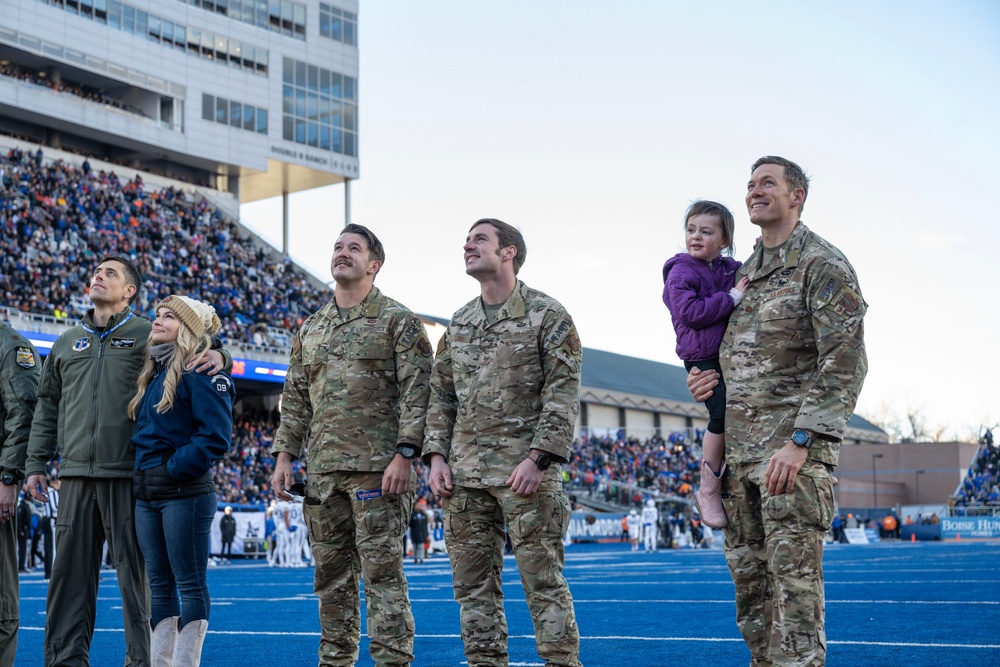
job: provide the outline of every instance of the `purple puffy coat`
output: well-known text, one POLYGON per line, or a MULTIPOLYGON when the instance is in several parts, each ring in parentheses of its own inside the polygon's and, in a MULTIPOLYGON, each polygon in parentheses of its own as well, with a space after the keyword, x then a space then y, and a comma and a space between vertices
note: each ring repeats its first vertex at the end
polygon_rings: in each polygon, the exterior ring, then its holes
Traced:
POLYGON ((741 263, 730 257, 719 257, 710 263, 694 258, 687 253, 679 253, 667 261, 663 268, 664 287, 663 300, 670 311, 676 336, 676 353, 684 361, 699 361, 717 357, 729 317, 735 306, 729 291, 735 284, 735 274, 741 263))

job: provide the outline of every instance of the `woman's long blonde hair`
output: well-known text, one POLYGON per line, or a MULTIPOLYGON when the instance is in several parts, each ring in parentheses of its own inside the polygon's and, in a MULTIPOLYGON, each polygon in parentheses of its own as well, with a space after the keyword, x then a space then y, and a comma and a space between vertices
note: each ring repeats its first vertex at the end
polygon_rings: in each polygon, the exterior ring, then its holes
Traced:
MULTIPOLYGON (((162 414, 172 409, 176 394, 176 388, 187 363, 191 358, 201 354, 211 347, 211 338, 207 333, 199 338, 178 318, 180 324, 173 354, 167 367, 162 400, 156 405, 157 413, 162 414)), ((155 373, 156 365, 150 353, 152 332, 147 342, 147 356, 138 378, 138 392, 128 405, 128 415, 133 420, 137 419, 138 411, 147 388, 155 373)))

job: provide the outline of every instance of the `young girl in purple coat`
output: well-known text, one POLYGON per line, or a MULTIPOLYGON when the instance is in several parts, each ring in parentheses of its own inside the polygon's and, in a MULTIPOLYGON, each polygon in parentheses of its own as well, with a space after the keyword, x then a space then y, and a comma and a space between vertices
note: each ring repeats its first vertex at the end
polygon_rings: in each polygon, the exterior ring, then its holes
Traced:
POLYGON ((719 349, 730 315, 742 299, 749 280, 745 277, 734 286, 736 272, 741 263, 731 257, 733 249, 734 217, 726 207, 715 202, 702 200, 694 203, 688 208, 685 218, 685 236, 687 252, 678 254, 666 261, 663 270, 663 300, 670 311, 677 341, 676 351, 688 371, 695 366, 703 370, 713 369, 719 372, 721 381, 705 404, 709 412, 709 423, 703 439, 703 458, 701 466, 701 483, 695 497, 703 522, 713 528, 723 528, 728 524, 721 500, 722 478, 726 467, 724 462, 725 388, 719 361, 719 349))

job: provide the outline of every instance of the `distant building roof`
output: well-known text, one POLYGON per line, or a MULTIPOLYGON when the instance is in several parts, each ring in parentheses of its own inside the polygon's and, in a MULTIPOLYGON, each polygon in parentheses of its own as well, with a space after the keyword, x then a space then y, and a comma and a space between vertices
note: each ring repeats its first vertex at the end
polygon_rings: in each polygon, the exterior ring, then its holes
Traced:
POLYGON ((584 347, 583 351, 582 380, 583 386, 623 392, 689 403, 694 402, 686 384, 687 373, 683 367, 584 347))
MULTIPOLYGON (((582 367, 582 386, 590 388, 596 388, 658 398, 685 403, 694 403, 686 383, 687 373, 683 367, 584 347, 582 367)), ((852 428, 871 431, 881 431, 881 429, 855 414, 850 418, 848 426, 852 428)))

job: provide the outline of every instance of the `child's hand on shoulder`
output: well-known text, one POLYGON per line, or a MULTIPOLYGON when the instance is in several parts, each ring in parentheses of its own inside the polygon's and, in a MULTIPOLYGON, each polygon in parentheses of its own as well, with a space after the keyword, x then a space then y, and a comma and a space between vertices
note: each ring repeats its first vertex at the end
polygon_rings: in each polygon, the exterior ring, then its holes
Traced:
POLYGON ((739 306, 743 298, 746 289, 749 283, 749 277, 744 276, 729 292, 735 306, 739 306))

